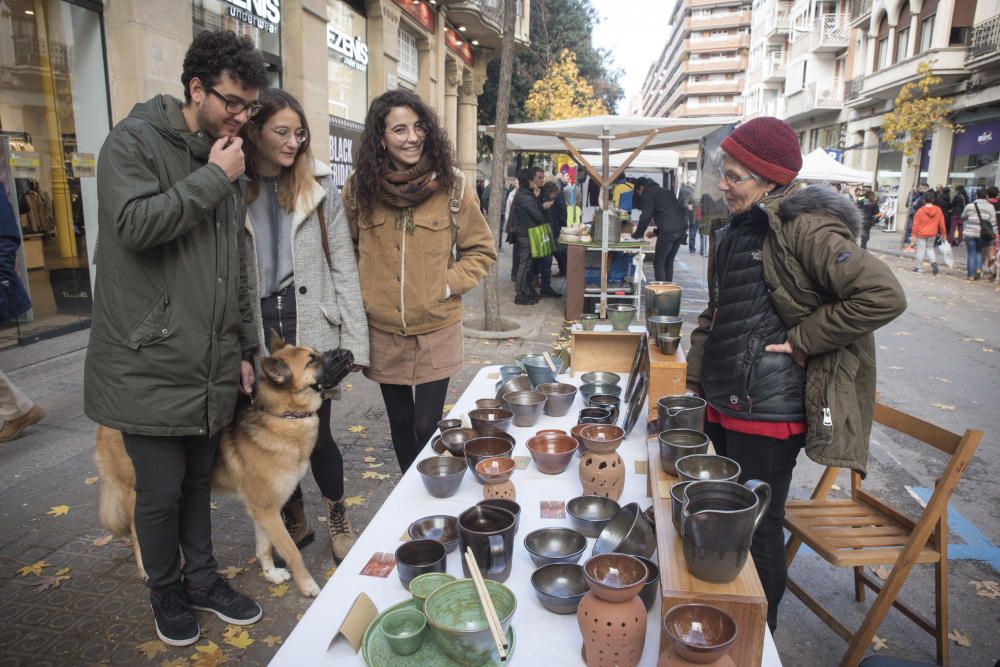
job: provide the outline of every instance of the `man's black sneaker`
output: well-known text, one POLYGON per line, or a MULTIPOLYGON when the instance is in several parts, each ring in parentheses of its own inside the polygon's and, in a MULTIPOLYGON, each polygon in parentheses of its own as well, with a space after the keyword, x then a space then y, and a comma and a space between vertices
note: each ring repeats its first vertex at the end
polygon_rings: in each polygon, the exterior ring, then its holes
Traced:
POLYGON ((539 300, 526 297, 516 297, 514 301, 516 305, 535 305, 539 300))
POLYGON ((210 587, 203 589, 187 587, 187 595, 192 608, 212 612, 225 622, 236 625, 248 625, 254 623, 262 617, 262 608, 250 598, 236 591, 222 578, 218 578, 210 587))
POLYGON ((177 647, 187 646, 196 643, 200 637, 200 627, 193 613, 182 584, 178 583, 166 587, 150 590, 150 604, 152 608, 157 636, 166 644, 177 647))
POLYGON ((557 298, 562 296, 562 294, 555 290, 550 288, 546 288, 541 291, 541 296, 546 297, 557 297, 557 298))
POLYGON ((932 271, 933 275, 937 275, 939 272, 939 268, 937 263, 935 262, 936 263, 932 263, 932 271))

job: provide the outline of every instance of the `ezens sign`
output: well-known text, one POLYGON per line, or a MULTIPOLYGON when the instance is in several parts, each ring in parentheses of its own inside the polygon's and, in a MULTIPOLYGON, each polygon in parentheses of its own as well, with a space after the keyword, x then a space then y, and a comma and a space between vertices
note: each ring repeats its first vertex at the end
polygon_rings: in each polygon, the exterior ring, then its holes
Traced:
POLYGON ((271 33, 275 33, 280 22, 280 0, 225 0, 229 6, 227 14, 257 28, 271 33))
POLYGON ((331 26, 328 26, 327 44, 329 49, 339 53, 344 64, 360 71, 366 71, 369 60, 367 44, 358 36, 352 38, 348 35, 331 26))

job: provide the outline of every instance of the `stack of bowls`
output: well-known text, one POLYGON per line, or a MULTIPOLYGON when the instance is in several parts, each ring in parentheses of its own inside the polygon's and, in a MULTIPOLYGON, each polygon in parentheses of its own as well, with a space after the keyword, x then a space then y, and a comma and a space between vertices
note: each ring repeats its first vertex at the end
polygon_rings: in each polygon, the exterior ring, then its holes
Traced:
POLYGON ((587 402, 588 406, 603 408, 610 412, 610 423, 615 423, 619 416, 621 401, 621 396, 614 394, 592 394, 587 402))
POLYGON ((479 462, 492 458, 505 458, 510 457, 514 445, 508 440, 497 436, 487 436, 474 439, 467 443, 465 460, 469 469, 475 474, 475 467, 479 462))
POLYGON ((585 403, 594 395, 611 395, 620 396, 622 389, 618 384, 606 383, 591 382, 580 385, 579 392, 583 398, 585 403))
POLYGON ((578 424, 609 424, 612 422, 611 415, 611 410, 602 407, 598 408, 589 406, 580 410, 578 417, 578 424))
POLYGON ((563 361, 560 357, 550 357, 556 370, 554 372, 549 367, 542 355, 534 355, 523 358, 522 363, 525 371, 534 387, 542 384, 546 384, 555 382, 555 378, 562 369, 563 361))
POLYGON ((500 380, 505 383, 515 377, 524 373, 523 367, 518 364, 513 364, 509 365, 503 365, 499 367, 500 380))

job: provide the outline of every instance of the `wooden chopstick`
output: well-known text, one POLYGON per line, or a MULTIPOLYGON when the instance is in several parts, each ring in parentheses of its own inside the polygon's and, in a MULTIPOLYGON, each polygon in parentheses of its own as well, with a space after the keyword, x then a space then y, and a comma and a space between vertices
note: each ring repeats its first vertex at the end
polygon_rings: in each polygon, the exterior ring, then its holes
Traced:
POLYGON ((553 373, 558 374, 558 371, 555 365, 553 360, 548 351, 543 351, 543 357, 545 361, 549 368, 553 373))
POLYGON ((506 661, 508 644, 500 622, 498 618, 490 596, 470 546, 466 548, 465 558, 478 595, 489 627, 498 651, 501 661, 506 661))

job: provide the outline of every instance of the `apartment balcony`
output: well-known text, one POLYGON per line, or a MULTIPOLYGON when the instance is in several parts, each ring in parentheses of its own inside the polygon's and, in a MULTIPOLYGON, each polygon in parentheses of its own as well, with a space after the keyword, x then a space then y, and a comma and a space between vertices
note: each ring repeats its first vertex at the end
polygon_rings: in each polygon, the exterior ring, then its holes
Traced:
POLYGON ((735 12, 704 18, 693 16, 686 17, 682 23, 684 31, 688 32, 692 30, 707 30, 731 28, 745 27, 751 25, 751 12, 744 11, 742 12, 735 12))
MULTIPOLYGON (((479 46, 499 50, 502 45, 502 30, 505 0, 439 0, 439 3, 445 5, 449 22, 467 29, 460 34, 469 41, 476 40, 479 46)), ((514 40, 516 45, 523 46, 529 44, 529 16, 526 9, 530 3, 526 0, 509 0, 517 3, 514 40)))
POLYGON ((829 82, 814 82, 793 94, 786 96, 786 120, 790 122, 804 117, 811 114, 830 112, 838 112, 844 108, 844 88, 842 80, 836 78, 829 82))
POLYGON ((850 0, 849 10, 850 20, 850 26, 853 28, 866 28, 870 20, 873 0, 850 0))
POLYGON ((686 39, 682 45, 682 49, 686 52, 711 52, 730 51, 749 47, 750 39, 749 33, 742 35, 733 35, 724 39, 715 39, 711 38, 699 39, 686 39))
POLYGON ((790 22, 790 6, 778 5, 775 11, 771 11, 765 14, 765 18, 763 22, 763 34, 766 40, 773 42, 779 42, 784 40, 789 33, 791 27, 790 22))
POLYGON ((690 94, 706 95, 719 94, 741 94, 744 89, 745 80, 741 78, 735 78, 733 79, 718 81, 699 81, 689 80, 682 86, 685 93, 690 94))
POLYGON ((738 6, 746 4, 746 0, 687 0, 687 4, 689 9, 706 8, 715 8, 721 6, 738 6))
POLYGON ((861 103, 870 102, 870 98, 864 95, 863 90, 866 77, 862 75, 849 80, 845 83, 845 104, 852 107, 855 103, 859 104, 861 103))
POLYGON ((769 53, 764 60, 762 80, 765 83, 778 83, 783 82, 785 78, 786 66, 785 53, 781 51, 769 53))
POLYGON ((706 60, 690 60, 682 66, 687 74, 702 74, 736 72, 742 72, 746 70, 748 62, 747 56, 736 56, 729 58, 725 58, 706 60))
POLYGON ((893 100, 905 84, 918 80, 921 76, 918 69, 923 63, 929 65, 931 72, 942 79, 942 88, 953 85, 968 76, 965 61, 966 47, 934 48, 865 76, 857 97, 848 100, 847 107, 856 108, 874 100, 893 100))
POLYGON ((784 119, 786 114, 785 99, 782 97, 768 101, 753 109, 748 108, 746 103, 744 103, 744 110, 742 115, 745 120, 761 116, 769 116, 784 119))
POLYGON ((813 27, 810 39, 810 50, 815 53, 836 53, 847 49, 849 44, 850 28, 847 14, 823 14, 817 20, 813 27))
POLYGON ((967 66, 974 69, 990 66, 994 66, 1000 63, 1000 14, 973 26, 965 59, 967 66))
POLYGON ((65 73, 69 71, 72 56, 71 49, 68 45, 63 43, 38 39, 28 36, 16 36, 12 38, 14 49, 14 68, 40 68, 43 56, 47 56, 51 69, 58 73, 65 73))
POLYGON ((717 104, 690 105, 686 103, 669 110, 669 117, 695 117, 718 116, 724 117, 741 116, 743 106, 742 102, 731 102, 733 103, 717 104))

